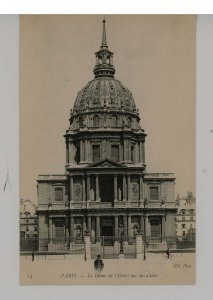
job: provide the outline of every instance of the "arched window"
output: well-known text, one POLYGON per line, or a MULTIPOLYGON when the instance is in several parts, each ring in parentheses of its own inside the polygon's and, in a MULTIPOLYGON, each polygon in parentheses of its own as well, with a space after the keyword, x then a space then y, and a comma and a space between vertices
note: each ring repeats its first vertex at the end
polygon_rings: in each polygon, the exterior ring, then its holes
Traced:
POLYGON ((100 120, 98 116, 94 116, 93 119, 93 127, 99 127, 100 125, 100 120))
POLYGON ((100 145, 93 145, 92 147, 93 161, 93 162, 97 162, 100 161, 100 145))
POLYGON ((75 158, 75 162, 78 163, 80 162, 80 145, 77 145, 76 148, 75 158))
POLYGON ((83 121, 84 121, 82 116, 81 118, 80 116, 79 121, 79 127, 82 128, 84 126, 83 121))
POLYGON ((119 145, 112 145, 111 148, 111 159, 116 162, 120 161, 119 160, 119 145))
POLYGON ((112 127, 116 127, 117 125, 117 116, 116 115, 112 115, 111 121, 111 125, 112 127))
POLYGON ((63 201, 63 189, 61 188, 55 188, 55 201, 63 201))

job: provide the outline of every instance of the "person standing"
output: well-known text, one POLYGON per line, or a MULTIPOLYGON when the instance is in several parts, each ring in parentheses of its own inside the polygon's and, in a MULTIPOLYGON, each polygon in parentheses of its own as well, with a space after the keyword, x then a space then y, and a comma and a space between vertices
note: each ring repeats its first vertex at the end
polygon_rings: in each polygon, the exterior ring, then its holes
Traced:
POLYGON ((97 257, 95 261, 94 262, 94 268, 95 270, 100 272, 101 271, 103 270, 104 266, 104 264, 102 260, 100 255, 97 255, 97 257))
POLYGON ((169 260, 170 256, 170 252, 169 247, 166 252, 167 257, 169 260))
POLYGON ((32 256, 32 263, 34 260, 34 251, 33 249, 32 256))

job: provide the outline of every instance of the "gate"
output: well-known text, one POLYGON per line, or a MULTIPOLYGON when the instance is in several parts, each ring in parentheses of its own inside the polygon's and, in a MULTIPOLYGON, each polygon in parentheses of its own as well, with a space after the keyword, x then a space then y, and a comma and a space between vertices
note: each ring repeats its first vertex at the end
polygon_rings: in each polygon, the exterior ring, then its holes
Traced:
POLYGON ((120 253, 124 254, 124 257, 129 259, 130 258, 136 258, 136 241, 134 237, 130 242, 125 241, 121 241, 121 239, 117 239, 116 240, 114 236, 103 236, 101 237, 96 239, 98 242, 91 244, 91 258, 94 259, 99 255, 104 259, 117 259, 120 253))

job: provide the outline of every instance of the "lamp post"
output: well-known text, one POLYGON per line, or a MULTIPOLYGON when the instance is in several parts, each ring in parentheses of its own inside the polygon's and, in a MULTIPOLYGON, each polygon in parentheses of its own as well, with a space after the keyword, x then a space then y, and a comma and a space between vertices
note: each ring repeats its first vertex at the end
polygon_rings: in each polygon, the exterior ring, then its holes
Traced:
POLYGON ((144 209, 143 213, 144 225, 144 255, 143 259, 145 262, 146 258, 146 212, 147 198, 145 198, 143 203, 144 209))
POLYGON ((123 224, 120 224, 119 228, 120 230, 120 255, 121 255, 125 254, 123 252, 123 231, 124 229, 123 224))

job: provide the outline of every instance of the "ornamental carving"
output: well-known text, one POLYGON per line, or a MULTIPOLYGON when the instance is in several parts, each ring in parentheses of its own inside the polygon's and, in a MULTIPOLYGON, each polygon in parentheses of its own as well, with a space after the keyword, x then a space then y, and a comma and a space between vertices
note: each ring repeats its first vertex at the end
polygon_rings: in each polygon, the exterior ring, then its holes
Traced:
POLYGON ((134 182, 132 182, 132 199, 135 200, 139 200, 139 187, 138 183, 134 182))
POLYGON ((81 200, 81 196, 82 188, 80 183, 75 183, 74 186, 74 199, 77 200, 81 200))

